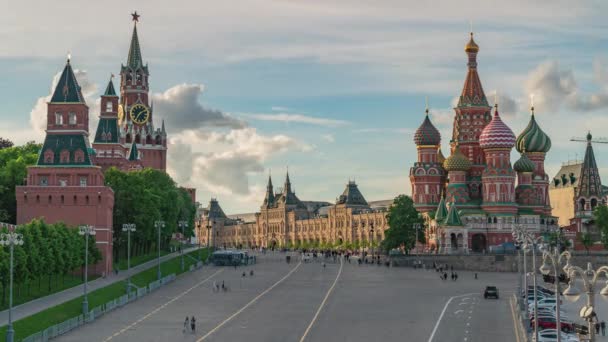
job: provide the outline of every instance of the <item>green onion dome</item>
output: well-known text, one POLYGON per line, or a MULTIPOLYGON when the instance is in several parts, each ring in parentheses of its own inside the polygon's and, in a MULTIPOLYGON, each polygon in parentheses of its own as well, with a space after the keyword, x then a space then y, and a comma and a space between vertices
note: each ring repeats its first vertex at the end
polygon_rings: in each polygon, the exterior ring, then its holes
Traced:
POLYGON ((522 153, 520 158, 514 163, 513 168, 515 171, 520 172, 533 172, 535 169, 535 164, 527 157, 525 153, 522 153))
POLYGON ((439 132, 435 126, 431 122, 428 115, 428 109, 427 109, 425 118, 423 122, 420 126, 416 131, 414 135, 414 141, 417 146, 423 145, 439 145, 441 140, 441 136, 439 132))
POLYGON ((444 161, 443 165, 445 170, 449 172, 450 171, 467 171, 471 168, 472 164, 470 160, 465 156, 461 152, 458 145, 456 145, 451 155, 444 161))
POLYGON ((532 107, 532 114, 529 122, 527 126, 517 138, 516 143, 516 150, 521 153, 524 151, 529 152, 542 152, 546 153, 550 150, 551 146, 551 140, 548 135, 544 133, 535 120, 534 111, 532 107))

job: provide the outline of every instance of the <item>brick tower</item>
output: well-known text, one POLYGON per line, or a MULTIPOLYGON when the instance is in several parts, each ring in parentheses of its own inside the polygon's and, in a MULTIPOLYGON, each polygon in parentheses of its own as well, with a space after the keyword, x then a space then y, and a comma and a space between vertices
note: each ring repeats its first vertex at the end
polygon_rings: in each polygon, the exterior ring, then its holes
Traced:
POLYGON ((97 229, 96 241, 103 257, 102 262, 95 267, 95 271, 99 274, 112 272, 112 237, 114 194, 111 188, 104 185, 104 178, 101 167, 94 165, 95 154, 89 143, 89 109, 85 102, 72 69, 71 63, 68 59, 50 101, 47 105, 47 134, 36 165, 28 167, 26 186, 16 186, 17 214, 17 224, 25 224, 36 218, 43 218, 48 224, 61 221, 71 226, 92 225, 97 229))

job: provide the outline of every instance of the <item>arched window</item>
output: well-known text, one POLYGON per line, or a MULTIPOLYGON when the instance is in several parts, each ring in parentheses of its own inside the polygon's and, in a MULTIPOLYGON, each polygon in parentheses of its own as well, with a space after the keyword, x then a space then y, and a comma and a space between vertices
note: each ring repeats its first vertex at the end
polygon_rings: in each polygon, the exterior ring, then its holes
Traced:
POLYGON ((49 149, 47 149, 44 153, 44 162, 48 164, 50 164, 54 163, 54 154, 53 150, 49 149))
POLYGON ((113 110, 113 105, 112 101, 108 101, 106 104, 106 112, 112 112, 113 110))
POLYGON ((81 149, 77 149, 74 153, 74 158, 76 163, 83 163, 84 161, 84 153, 81 149))
POLYGON ((493 223, 497 223, 497 219, 495 216, 493 219, 493 223))
POLYGON ((584 209, 585 211, 585 204, 586 202, 584 198, 581 198, 579 202, 579 210, 583 211, 584 209))
POLYGON ((593 209, 597 206, 598 202, 596 198, 592 198, 591 201, 591 210, 595 210, 593 209))
POLYGON ((60 152, 60 163, 69 163, 70 155, 69 151, 66 149, 65 149, 60 152))

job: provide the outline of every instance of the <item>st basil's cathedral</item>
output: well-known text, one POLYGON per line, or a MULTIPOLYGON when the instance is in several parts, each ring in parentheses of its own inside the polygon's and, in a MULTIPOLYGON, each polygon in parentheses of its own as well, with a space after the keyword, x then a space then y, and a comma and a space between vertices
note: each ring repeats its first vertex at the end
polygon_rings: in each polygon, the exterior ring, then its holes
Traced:
POLYGON ((489 251, 490 246, 512 241, 512 228, 516 225, 521 225, 531 232, 538 234, 557 229, 558 217, 552 216, 549 193, 549 178, 544 169, 544 160, 551 147, 551 140, 542 130, 536 121, 532 106, 529 124, 517 137, 500 117, 498 105, 491 107, 488 103, 478 72, 477 56, 479 48, 472 36, 464 48, 468 58, 466 76, 463 89, 456 106, 451 139, 449 143, 450 156, 445 158, 441 150, 441 135, 429 118, 427 109, 425 119, 413 136, 417 149, 417 160, 410 169, 410 179, 412 187, 412 197, 416 208, 426 220, 426 239, 429 249, 438 253, 461 253, 489 251), (514 146, 521 157, 511 165, 510 154, 514 146))

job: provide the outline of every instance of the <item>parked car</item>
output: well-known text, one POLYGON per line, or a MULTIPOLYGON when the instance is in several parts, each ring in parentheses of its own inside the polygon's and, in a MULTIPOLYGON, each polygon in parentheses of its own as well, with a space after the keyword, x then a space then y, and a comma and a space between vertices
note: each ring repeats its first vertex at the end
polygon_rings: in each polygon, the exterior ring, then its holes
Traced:
POLYGON ((492 298, 499 299, 499 292, 496 286, 486 286, 485 290, 484 291, 484 297, 485 299, 492 298))
MULTIPOLYGON (((539 318, 531 319, 530 322, 531 327, 533 327, 536 319, 538 319, 538 324, 539 328, 544 329, 557 329, 557 322, 555 318, 547 316, 543 317, 537 317, 539 318)), ((566 332, 574 331, 574 327, 573 323, 569 321, 561 320, 561 331, 566 332)))
MULTIPOLYGON (((539 337, 538 342, 557 342, 557 329, 546 329, 539 332, 539 337)), ((578 337, 572 334, 561 332, 561 342, 577 342, 579 341, 578 337)), ((533 333, 532 342, 536 342, 536 339, 533 333)))

